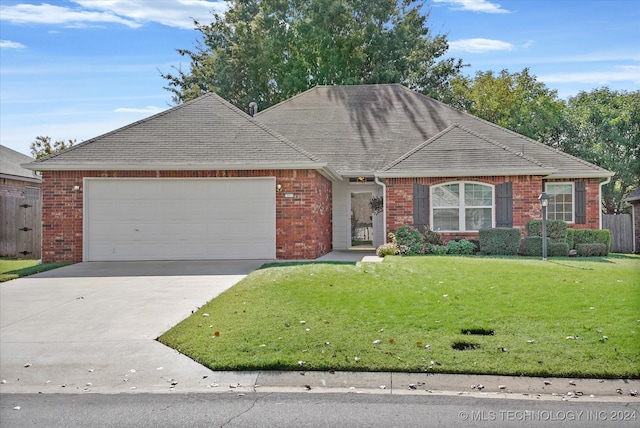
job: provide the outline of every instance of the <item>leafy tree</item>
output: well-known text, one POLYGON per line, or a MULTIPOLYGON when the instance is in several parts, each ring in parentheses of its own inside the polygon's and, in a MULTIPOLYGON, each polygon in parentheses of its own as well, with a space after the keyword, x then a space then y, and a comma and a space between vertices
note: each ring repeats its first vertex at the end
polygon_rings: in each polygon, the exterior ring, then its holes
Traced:
POLYGON ((39 159, 50 155, 67 149, 73 146, 76 141, 70 139, 66 141, 61 140, 53 142, 51 141, 51 137, 47 136, 37 136, 30 146, 31 153, 35 158, 39 159))
POLYGON ((265 108, 317 85, 380 83, 399 83, 440 99, 448 93, 450 77, 458 75, 463 65, 461 59, 441 58, 449 48, 445 35, 433 35, 426 25, 428 16, 420 12, 422 4, 411 1, 381 0, 227 0, 229 6, 225 14, 214 14, 214 21, 207 25, 195 23, 202 37, 193 50, 178 49, 179 53, 190 60, 188 71, 179 67, 161 76, 168 81, 167 89, 173 93, 173 100, 177 103, 187 101, 207 92, 214 92, 244 110, 252 100, 265 108))
POLYGON ((627 192, 640 185, 640 91, 617 91, 604 87, 587 92, 583 91, 574 97, 569 98, 567 106, 567 116, 571 125, 567 137, 561 144, 561 149, 611 171, 616 172, 611 182, 603 187, 603 208, 606 213, 616 213, 624 210, 622 199, 627 192))
POLYGON ((529 73, 529 69, 525 68, 520 72, 510 73, 506 69, 497 74, 492 71, 477 72, 474 78, 458 76, 451 80, 452 94, 446 101, 455 107, 503 127, 549 145, 557 145, 562 139, 567 125, 563 116, 564 106, 563 101, 559 99, 555 90, 551 90, 529 73))

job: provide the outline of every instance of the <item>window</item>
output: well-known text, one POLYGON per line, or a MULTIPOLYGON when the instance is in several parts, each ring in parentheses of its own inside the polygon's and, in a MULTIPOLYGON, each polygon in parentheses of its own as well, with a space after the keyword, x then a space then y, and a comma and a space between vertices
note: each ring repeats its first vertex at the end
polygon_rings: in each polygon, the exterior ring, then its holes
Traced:
POLYGON ((40 200, 40 188, 32 187, 27 187, 29 186, 25 187, 25 199, 30 200, 40 200))
POLYGON ((433 186, 432 191, 432 229, 436 231, 475 231, 485 228, 491 228, 493 224, 493 186, 476 183, 469 183, 463 182, 433 186))
POLYGON ((547 218, 551 220, 562 220, 566 222, 573 222, 574 220, 573 213, 574 215, 574 192, 573 183, 546 183, 546 192, 550 197, 550 198, 547 210, 547 218))

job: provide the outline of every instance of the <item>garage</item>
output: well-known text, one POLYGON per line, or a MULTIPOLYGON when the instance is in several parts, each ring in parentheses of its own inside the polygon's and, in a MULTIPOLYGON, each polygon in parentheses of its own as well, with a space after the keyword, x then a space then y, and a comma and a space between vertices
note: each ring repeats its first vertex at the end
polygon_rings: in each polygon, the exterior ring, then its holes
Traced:
POLYGON ((147 178, 136 179, 120 178, 84 178, 83 240, 83 261, 185 260, 244 259, 275 259, 275 178, 266 178, 161 178, 157 179, 147 178))

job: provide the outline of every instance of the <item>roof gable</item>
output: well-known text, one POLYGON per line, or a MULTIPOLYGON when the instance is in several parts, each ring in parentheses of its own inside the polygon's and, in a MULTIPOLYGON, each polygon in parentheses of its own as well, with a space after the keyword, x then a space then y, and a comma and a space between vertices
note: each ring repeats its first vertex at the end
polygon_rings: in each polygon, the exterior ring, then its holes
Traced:
POLYGON ((380 176, 449 176, 472 175, 495 175, 498 171, 502 174, 512 171, 513 175, 547 175, 553 172, 553 169, 544 165, 538 161, 515 151, 508 147, 487 138, 457 124, 453 124, 411 151, 405 154, 382 169, 380 176))
POLYGON ((34 169, 97 168, 115 167, 122 168, 163 168, 180 169, 191 167, 243 168, 248 165, 255 167, 272 167, 276 165, 312 165, 320 163, 316 157, 288 140, 269 129, 215 94, 206 94, 196 99, 74 146, 67 150, 33 162, 29 167, 34 169))

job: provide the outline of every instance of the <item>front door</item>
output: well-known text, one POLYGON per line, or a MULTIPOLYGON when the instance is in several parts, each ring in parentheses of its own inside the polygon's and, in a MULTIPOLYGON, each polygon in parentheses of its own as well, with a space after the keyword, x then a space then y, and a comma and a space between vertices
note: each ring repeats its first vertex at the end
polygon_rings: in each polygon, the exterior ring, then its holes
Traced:
POLYGON ((373 196, 373 192, 351 192, 351 247, 372 248, 374 239, 373 234, 373 215, 370 202, 373 196))

